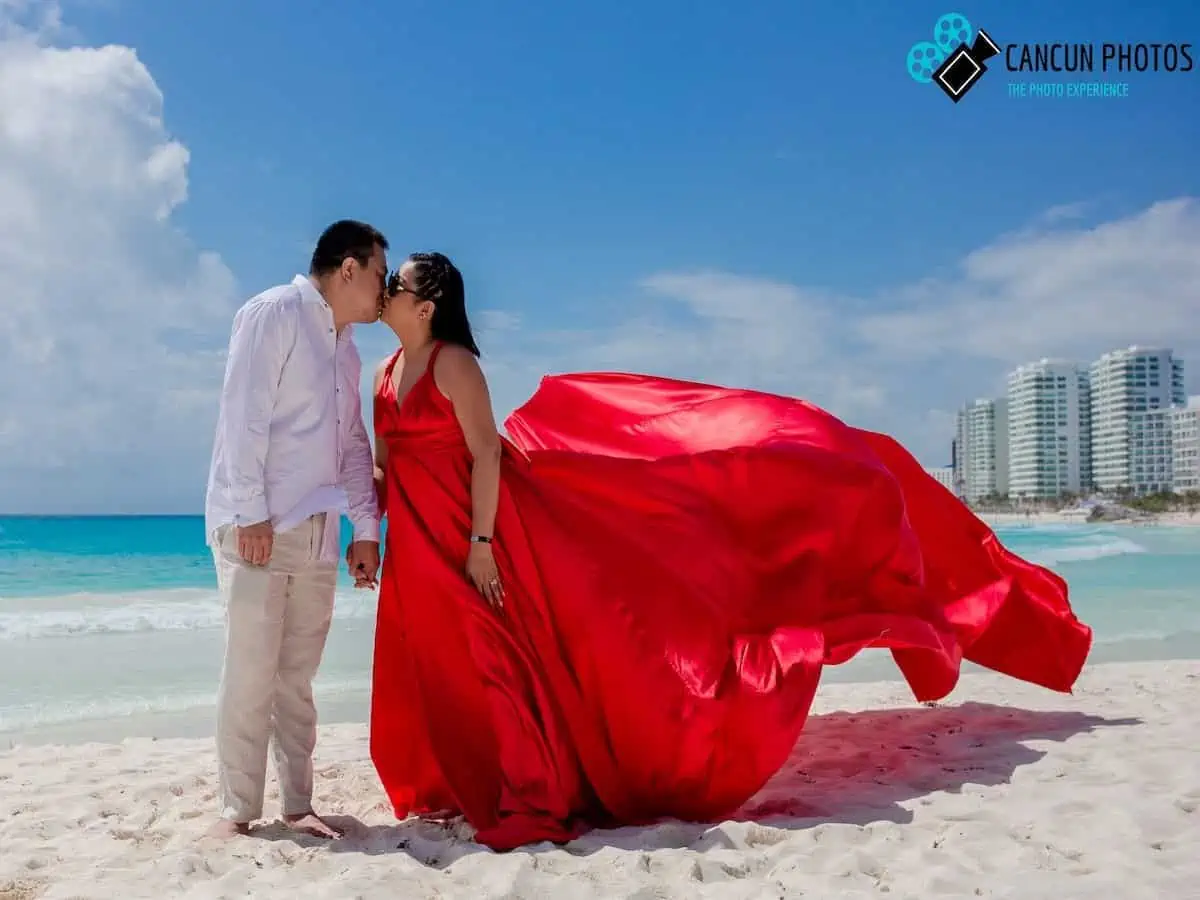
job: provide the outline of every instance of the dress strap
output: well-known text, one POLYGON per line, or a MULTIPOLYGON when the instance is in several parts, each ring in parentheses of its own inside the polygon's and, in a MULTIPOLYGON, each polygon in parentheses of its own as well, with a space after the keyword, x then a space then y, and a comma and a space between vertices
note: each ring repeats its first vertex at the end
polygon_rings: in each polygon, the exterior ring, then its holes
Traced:
POLYGON ((403 352, 403 347, 399 347, 393 355, 385 369, 384 376, 385 382, 390 382, 392 378, 395 367, 403 352))
POLYGON ((436 375, 435 366, 437 358, 444 345, 442 341, 435 341, 426 365, 426 373, 432 383, 436 384, 436 375))

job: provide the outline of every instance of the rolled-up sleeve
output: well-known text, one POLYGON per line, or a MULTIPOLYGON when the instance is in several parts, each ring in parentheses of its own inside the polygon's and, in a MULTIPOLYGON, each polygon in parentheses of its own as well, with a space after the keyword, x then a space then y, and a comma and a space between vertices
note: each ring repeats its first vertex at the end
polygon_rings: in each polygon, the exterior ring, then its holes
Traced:
POLYGON ((349 398, 348 422, 339 478, 347 499, 347 517, 351 520, 355 541, 380 541, 380 519, 374 474, 374 456, 369 436, 363 420, 357 379, 362 364, 352 343, 346 352, 351 356, 350 370, 356 374, 343 388, 349 398))
POLYGON ((265 480, 265 470, 272 417, 283 368, 295 338, 295 315, 278 302, 261 301, 242 308, 234 319, 222 392, 222 439, 229 501, 233 509, 236 524, 248 525, 269 519, 265 480))

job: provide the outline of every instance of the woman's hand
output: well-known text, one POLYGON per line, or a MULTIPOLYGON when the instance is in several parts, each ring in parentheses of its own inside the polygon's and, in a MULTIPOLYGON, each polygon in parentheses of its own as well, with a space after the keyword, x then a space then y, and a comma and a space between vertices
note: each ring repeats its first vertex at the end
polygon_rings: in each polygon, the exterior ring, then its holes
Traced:
POLYGON ((504 590, 500 580, 492 546, 484 543, 473 543, 470 549, 466 566, 467 576, 493 608, 499 610, 503 608, 504 590))

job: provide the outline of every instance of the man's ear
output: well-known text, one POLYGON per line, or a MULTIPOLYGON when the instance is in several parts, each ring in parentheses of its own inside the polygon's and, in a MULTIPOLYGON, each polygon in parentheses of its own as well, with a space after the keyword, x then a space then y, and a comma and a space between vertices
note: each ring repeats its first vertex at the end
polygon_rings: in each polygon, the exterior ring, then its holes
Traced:
POLYGON ((352 257, 348 257, 342 261, 340 269, 341 274, 344 280, 349 281, 353 278, 354 272, 355 261, 352 257))

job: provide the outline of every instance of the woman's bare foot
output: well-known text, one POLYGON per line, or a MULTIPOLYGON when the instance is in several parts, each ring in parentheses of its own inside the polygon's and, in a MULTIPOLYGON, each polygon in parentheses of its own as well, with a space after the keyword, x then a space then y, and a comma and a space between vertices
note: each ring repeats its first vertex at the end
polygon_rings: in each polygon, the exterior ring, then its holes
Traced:
POLYGON ((228 840, 238 836, 249 835, 249 823, 240 823, 227 819, 220 819, 207 830, 206 837, 222 840, 228 840))
POLYGON ((305 813, 293 815, 287 815, 283 817, 284 821, 290 829, 311 836, 330 839, 335 839, 343 837, 343 832, 337 828, 327 823, 314 812, 310 811, 305 813))

